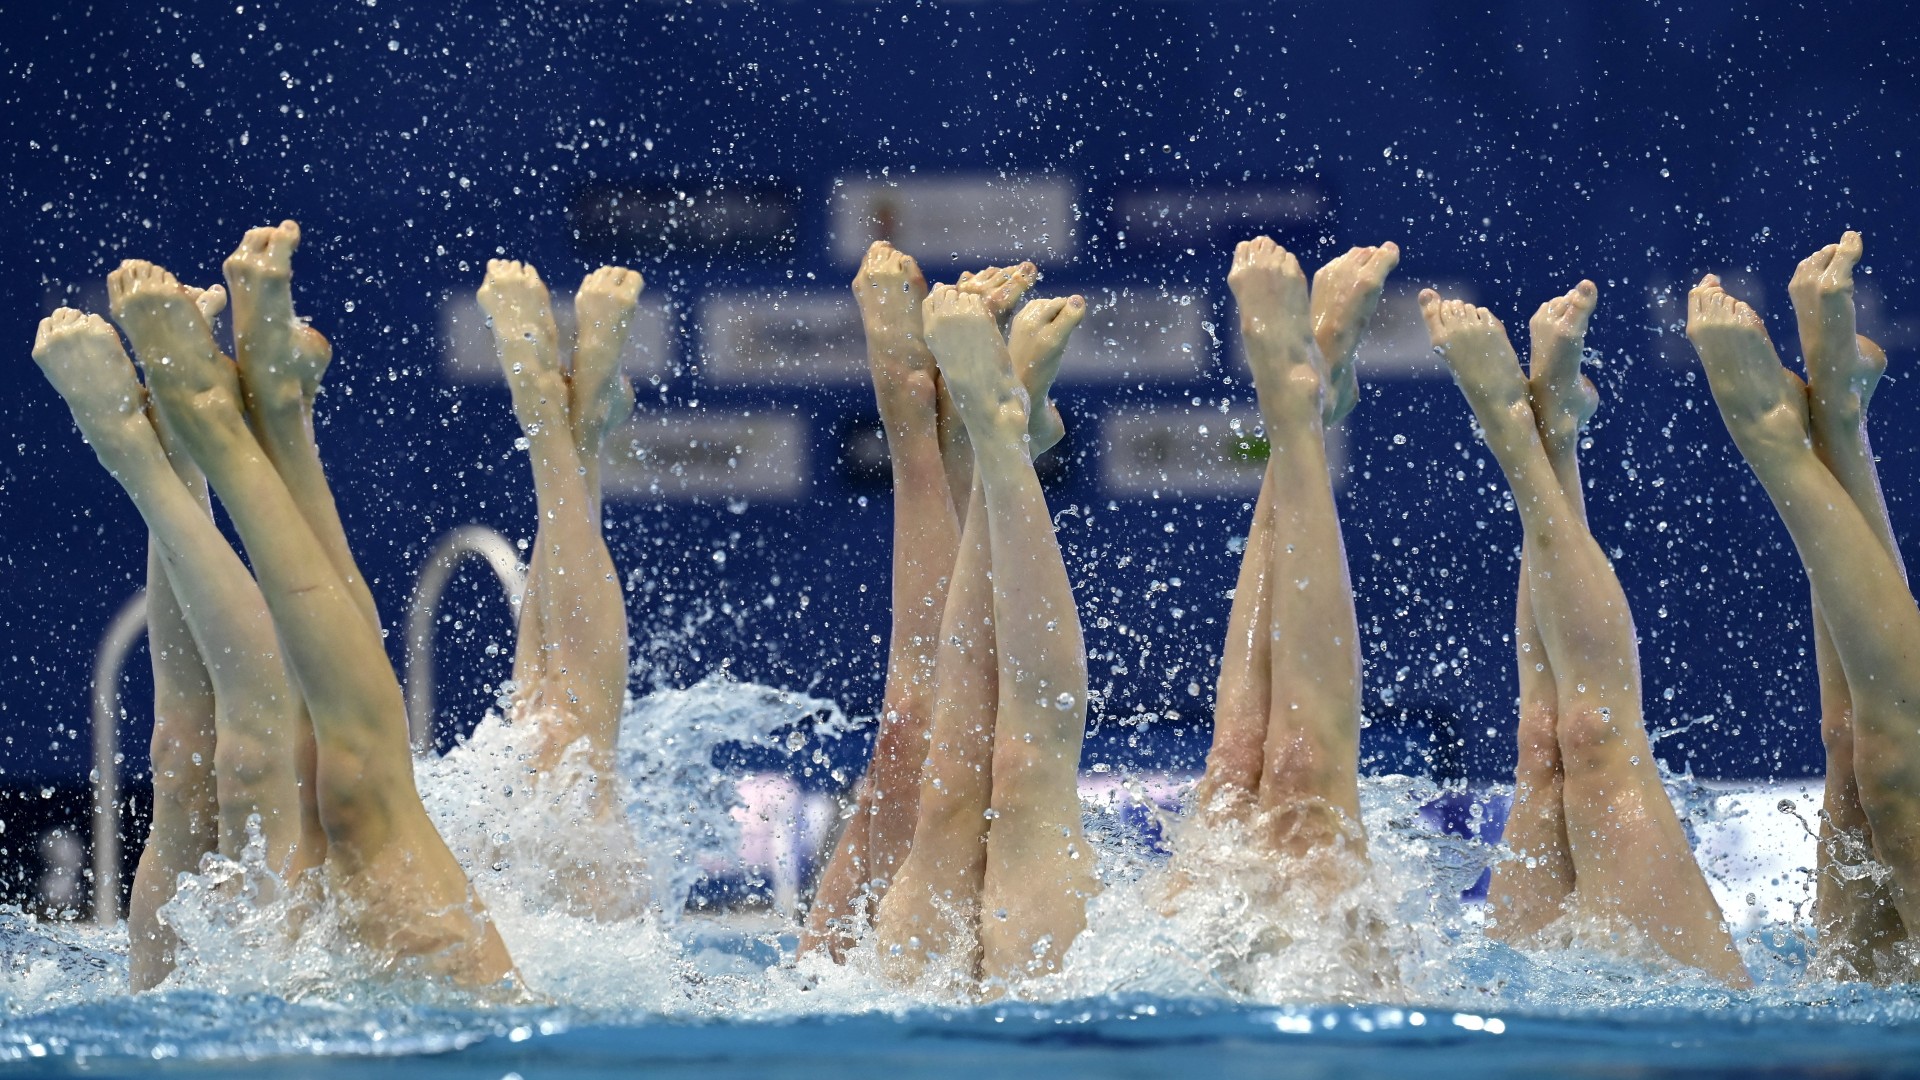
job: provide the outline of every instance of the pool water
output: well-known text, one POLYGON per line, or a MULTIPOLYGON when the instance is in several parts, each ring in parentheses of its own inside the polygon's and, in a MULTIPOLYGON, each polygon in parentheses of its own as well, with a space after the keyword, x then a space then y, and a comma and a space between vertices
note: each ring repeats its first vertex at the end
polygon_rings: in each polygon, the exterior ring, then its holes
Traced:
POLYGON ((759 811, 741 811, 763 788, 705 765, 723 744, 778 746, 798 755, 847 726, 831 703, 753 685, 711 680, 634 702, 623 726, 619 786, 656 905, 638 919, 600 923, 559 910, 543 888, 536 852, 560 838, 547 791, 529 790, 508 729, 489 719, 464 746, 419 768, 428 807, 475 879, 534 994, 529 1004, 488 1004, 369 969, 328 934, 324 908, 293 944, 276 937, 287 910, 220 882, 247 883, 259 867, 209 860, 168 911, 183 944, 181 969, 158 993, 126 996, 125 929, 45 921, 0 911, 0 1073, 107 1075, 354 1075, 575 1077, 625 1075, 970 1075, 1042 1071, 1055 1075, 1584 1075, 1898 1075, 1920 1059, 1920 987, 1874 988, 1808 974, 1812 785, 1709 786, 1674 776, 1671 788, 1758 985, 1738 993, 1648 959, 1622 958, 1617 930, 1570 922, 1522 950, 1484 936, 1478 898, 1497 835, 1503 793, 1440 789, 1425 779, 1369 777, 1362 788, 1372 867, 1333 899, 1293 896, 1286 867, 1248 858, 1232 836, 1197 837, 1176 814, 1178 777, 1090 775, 1084 804, 1104 888, 1062 970, 1022 988, 1022 999, 975 1006, 948 988, 899 989, 873 976, 870 955, 843 966, 796 956, 792 918, 777 906, 689 907, 709 878, 728 874, 759 811), (1168 902, 1169 845, 1199 883, 1168 902))

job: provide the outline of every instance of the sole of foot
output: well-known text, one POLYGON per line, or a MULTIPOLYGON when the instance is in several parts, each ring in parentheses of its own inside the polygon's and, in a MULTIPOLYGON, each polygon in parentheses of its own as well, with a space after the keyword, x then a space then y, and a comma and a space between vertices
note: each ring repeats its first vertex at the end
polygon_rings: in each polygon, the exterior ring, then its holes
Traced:
POLYGON ((1687 334, 1704 366, 1714 398, 1735 441, 1750 461, 1770 450, 1802 449, 1807 445, 1809 417, 1806 389, 1798 376, 1784 368, 1766 332, 1763 321, 1750 306, 1727 293, 1716 276, 1709 274, 1690 292, 1687 334))
POLYGON ((1014 318, 1009 334, 1008 345, 1016 376, 1028 393, 1032 407, 1029 428, 1030 450, 1036 458, 1057 444, 1064 435, 1064 423, 1049 394, 1071 335, 1086 315, 1085 297, 1077 295, 1033 301, 1024 305, 1014 318))
POLYGON ((938 363, 939 372, 974 443, 989 432, 1010 437, 1024 437, 1028 427, 1029 404, 1026 392, 1015 377, 1010 354, 985 297, 948 284, 933 287, 924 308, 925 337, 938 363))
POLYGON ((212 448, 207 441, 240 419, 242 399, 238 374, 233 362, 220 353, 194 294, 162 267, 141 260, 129 260, 109 274, 107 282, 111 314, 131 343, 145 373, 151 399, 173 431, 179 434, 196 456, 212 448))
POLYGON ((1324 418, 1328 399, 1326 364, 1311 334, 1309 290, 1307 280, 1295 256, 1269 238, 1264 236, 1238 244, 1227 280, 1238 307, 1242 343, 1253 374, 1263 413, 1280 420, 1296 420, 1299 407, 1309 407, 1324 418))
POLYGON ((1789 284, 1816 419, 1831 412, 1840 420, 1857 420, 1885 372, 1884 353, 1876 360, 1863 354, 1856 331, 1854 270, 1863 255, 1863 240, 1859 232, 1847 231, 1838 244, 1829 244, 1800 262, 1789 284))
POLYGON ((1391 241, 1375 247, 1355 247, 1322 266, 1312 278, 1310 309, 1314 336, 1328 365, 1328 390, 1324 421, 1329 424, 1337 423, 1348 415, 1357 402, 1356 352, 1366 327, 1378 307, 1386 280, 1400 260, 1400 249, 1391 241))
POLYGON ((559 363, 557 327, 553 318, 549 291, 533 267, 515 260, 490 260, 477 300, 489 318, 518 419, 530 438, 563 430, 571 435, 569 387, 559 363))
POLYGON ((935 361, 925 342, 923 309, 928 293, 927 283, 914 258, 879 240, 870 247, 851 285, 868 343, 869 366, 883 420, 890 429, 902 432, 932 423, 938 412, 935 396, 937 377, 935 361))
MULTIPOLYGON (((885 343, 900 348, 912 344, 924 345, 921 309, 928 292, 928 285, 921 270, 913 258, 884 241, 877 241, 870 246, 852 283, 852 290, 870 340, 877 336, 885 343)), ((920 348, 899 359, 915 368, 932 369, 931 357, 920 348)))
POLYGON ((146 422, 147 394, 112 325, 100 317, 63 307, 40 322, 32 349, 33 359, 70 409, 78 426, 99 452, 112 453, 120 426, 146 422))
POLYGON ((1530 321, 1530 352, 1527 385, 1543 440, 1551 453, 1569 450, 1579 430, 1597 411, 1599 400, 1596 387, 1580 370, 1588 324, 1597 303, 1597 287, 1590 280, 1583 280, 1566 294, 1542 304, 1530 321))
POLYGON ((1521 443, 1537 435, 1527 384, 1521 373, 1518 359, 1502 322, 1485 309, 1456 300, 1441 298, 1433 289, 1421 291, 1418 302, 1434 347, 1442 356, 1496 453, 1517 449, 1521 443))
POLYGON ((616 266, 604 266, 587 275, 575 295, 576 339, 569 378, 570 408, 576 446, 584 459, 597 458, 608 432, 631 415, 635 399, 631 381, 619 367, 644 281, 640 272, 616 266))
POLYGON ((332 354, 329 342, 295 315, 291 292, 291 260, 301 241, 301 232, 297 223, 289 219, 276 226, 250 229, 222 267, 231 295, 236 358, 250 402, 256 410, 276 417, 311 407, 332 354))

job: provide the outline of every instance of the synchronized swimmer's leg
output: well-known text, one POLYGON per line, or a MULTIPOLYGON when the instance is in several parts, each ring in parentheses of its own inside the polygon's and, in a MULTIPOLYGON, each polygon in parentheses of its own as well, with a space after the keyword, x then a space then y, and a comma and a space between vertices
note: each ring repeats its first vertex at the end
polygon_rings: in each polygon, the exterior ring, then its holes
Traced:
POLYGON ((1274 849, 1298 856, 1322 849, 1359 829, 1357 770, 1360 680, 1357 624, 1326 454, 1325 423, 1336 410, 1330 372, 1313 334, 1307 279, 1293 256, 1266 237, 1238 245, 1228 282, 1240 308, 1242 341, 1253 373, 1271 450, 1268 475, 1274 486, 1266 573, 1269 700, 1261 756, 1257 806, 1268 815, 1274 849))
MULTIPOLYGON (((146 410, 147 397, 113 329, 99 318, 64 309, 43 322, 34 357, 70 407, 96 453, 132 498, 148 524, 163 581, 155 624, 160 650, 179 651, 176 618, 184 622, 213 694, 214 752, 186 769, 173 752, 206 752, 202 737, 171 716, 158 737, 166 759, 156 774, 168 777, 159 798, 202 802, 201 777, 211 778, 216 797, 218 848, 234 858, 245 844, 248 819, 259 814, 270 866, 288 876, 316 864, 326 845, 315 835, 301 799, 297 747, 304 718, 277 647, 266 607, 254 582, 209 517, 202 498, 176 471, 146 410)), ((171 359, 146 332, 139 318, 126 316, 123 301, 151 276, 147 264, 128 264, 110 278, 110 292, 139 349, 158 367, 171 359)), ((161 693, 188 695, 196 706, 202 701, 200 684, 185 656, 168 663, 161 693)), ((139 976, 165 975, 152 939, 135 938, 139 976)), ((142 921, 148 918, 147 900, 160 901, 173 890, 171 880, 149 881, 142 890, 142 921)), ((177 875, 186 844, 164 846, 158 859, 177 875)), ((176 285, 174 304, 192 312, 191 295, 176 285)))
POLYGON ((1556 680, 1558 734, 1565 775, 1564 797, 1577 900, 1602 916, 1627 921, 1675 959, 1744 986, 1747 975, 1657 772, 1643 722, 1636 637, 1626 599, 1604 554, 1582 524, 1546 453, 1527 385, 1501 323, 1483 309, 1442 299, 1427 289, 1420 300, 1433 342, 1444 354, 1514 492, 1531 557, 1529 585, 1535 619, 1556 680))
POLYGON ((851 815, 815 891, 802 949, 826 948, 838 957, 855 939, 907 857, 917 819, 922 765, 935 694, 935 667, 941 624, 958 544, 958 523, 943 459, 939 427, 937 373, 921 327, 927 285, 915 260, 882 241, 872 245, 852 284, 866 333, 867 352, 891 463, 894 531, 889 652, 880 728, 851 815))
POLYGON ((583 318, 573 380, 563 370, 549 293, 531 266, 495 259, 478 296, 488 315, 533 467, 538 515, 533 566, 522 602, 515 670, 519 708, 542 728, 543 745, 536 755, 536 769, 551 768, 568 745, 586 737, 598 771, 610 771, 627 684, 629 647, 624 596, 601 529, 597 485, 599 452, 623 400, 631 401, 616 363, 642 282, 635 272, 609 266, 587 277, 575 302, 583 318))
POLYGON ((274 627, 307 703, 318 745, 316 775, 322 824, 327 834, 329 879, 349 899, 354 933, 368 947, 389 962, 413 964, 466 985, 492 985, 513 974, 512 961, 457 863, 435 831, 415 791, 401 694, 378 634, 246 421, 238 372, 215 345, 208 327, 171 274, 143 264, 122 275, 116 289, 116 313, 141 347, 166 362, 150 365, 153 398, 161 414, 220 495, 253 562, 274 627))
MULTIPOLYGON (((1559 918, 1574 890, 1574 863, 1568 839, 1564 803, 1565 774, 1559 743, 1556 678, 1533 613, 1530 550, 1524 545, 1517 593, 1515 645, 1519 682, 1518 754, 1514 796, 1502 840, 1516 857, 1496 867, 1487 898, 1493 914, 1488 933, 1502 940, 1517 940, 1559 918)), ((1586 519, 1578 456, 1579 430, 1598 408, 1597 392, 1579 371, 1586 331, 1598 294, 1591 281, 1582 281, 1575 289, 1540 306, 1532 319, 1528 392, 1542 443, 1555 477, 1582 524, 1586 519)))
MULTIPOLYGON (((1700 356, 1727 428, 1788 528, 1811 582, 1848 694, 1850 728, 1834 723, 1828 729, 1830 751, 1844 751, 1850 734, 1853 780, 1875 855, 1891 868, 1895 887, 1891 894, 1904 926, 1920 916, 1920 772, 1920 612, 1906 586, 1901 565, 1856 495, 1816 453, 1807 388, 1781 365, 1757 313, 1725 292, 1716 276, 1708 275, 1690 295, 1688 334, 1700 356)), ((1845 441, 1848 411, 1862 410, 1871 384, 1871 353, 1849 363, 1829 339, 1808 352, 1816 382, 1837 375, 1841 384, 1821 393, 1833 429, 1821 437, 1831 453, 1845 441)), ((1870 894, 1822 915, 1823 927, 1864 935, 1840 947, 1860 956, 1887 926, 1870 906, 1870 894)), ((1852 255, 1836 275, 1829 297, 1835 304, 1846 291, 1839 275, 1850 275, 1852 255)), ((1833 900, 1838 884, 1823 884, 1821 896, 1833 900)), ((1847 327, 1830 323, 1818 329, 1846 332, 1847 327)), ((1843 780, 1838 809, 1847 809, 1843 780)), ((1834 825, 1843 829, 1849 824, 1843 815, 1834 825)))
POLYGON ((311 416, 322 376, 333 355, 327 339, 294 314, 291 290, 291 259, 302 238, 298 225, 290 220, 277 226, 251 229, 222 266, 231 295, 235 353, 248 421, 262 450, 271 461, 362 616, 378 632, 380 623, 371 593, 354 560, 318 455, 311 416))
MULTIPOLYGON (((932 716, 912 847, 878 922, 881 948, 898 976, 911 981, 933 960, 970 979, 977 973, 979 958, 978 915, 984 882, 994 778, 992 768, 999 690, 999 669, 991 578, 993 567, 984 481, 976 469, 939 635, 932 716)), ((1085 314, 1085 299, 1075 296, 1028 302, 1012 320, 1008 348, 1015 374, 1033 401, 1044 403, 1070 336, 1085 314)), ((1056 411, 1035 430, 1030 424, 1027 451, 1037 459, 1065 434, 1056 411)))
MULTIPOLYGON (((1273 687, 1271 648, 1274 637, 1270 594, 1277 491, 1280 487, 1270 433, 1270 454, 1253 514, 1230 610, 1226 640, 1217 687, 1213 739, 1195 802, 1203 813, 1228 807, 1215 805, 1224 794, 1233 806, 1251 808, 1259 788, 1270 724, 1273 687)), ((1366 326, 1379 303, 1385 281, 1399 260, 1398 246, 1390 242, 1378 247, 1356 247, 1323 265, 1314 276, 1309 305, 1312 338, 1326 364, 1326 388, 1322 396, 1322 428, 1343 420, 1357 399, 1356 353, 1366 326)), ((1255 250, 1243 244, 1237 254, 1255 250)))
POLYGON ((1085 922, 1085 900, 1096 888, 1092 853, 1083 836, 1076 778, 1086 711, 1086 657, 1071 589, 1029 452, 1030 394, 1017 380, 1012 359, 985 298, 950 287, 935 288, 926 305, 926 334, 969 435, 982 484, 990 547, 998 692, 993 743, 991 812, 981 906, 982 973, 991 981, 1012 981, 1055 969, 1085 922))
MULTIPOLYGON (((1885 353, 1855 332, 1853 270, 1864 250, 1859 232, 1847 232, 1838 244, 1828 245, 1799 263, 1789 285, 1808 373, 1810 430, 1814 451, 1841 484, 1905 576, 1880 488, 1865 423, 1866 407, 1886 367, 1885 353)), ((1817 592, 1812 605, 1827 769, 1816 880, 1816 914, 1822 957, 1840 962, 1861 977, 1874 978, 1881 953, 1906 936, 1889 883, 1859 866, 1871 858, 1872 828, 1860 803, 1853 762, 1852 695, 1817 592)))
POLYGON ((150 829, 138 863, 128 913, 130 987, 137 992, 157 985, 174 969, 177 938, 159 918, 158 909, 174 896, 179 875, 197 870, 203 856, 219 849, 219 807, 213 771, 216 746, 216 702, 213 686, 167 578, 158 540, 150 538, 147 565, 147 624, 155 692, 154 722, 150 755, 154 800, 150 829))

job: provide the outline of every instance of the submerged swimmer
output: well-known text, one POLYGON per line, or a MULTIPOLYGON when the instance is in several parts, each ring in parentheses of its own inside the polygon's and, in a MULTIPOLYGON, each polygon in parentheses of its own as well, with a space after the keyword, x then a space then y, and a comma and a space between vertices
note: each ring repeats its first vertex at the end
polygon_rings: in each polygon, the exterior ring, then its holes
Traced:
POLYGON ((1423 291, 1419 299, 1432 341, 1447 361, 1511 487, 1525 533, 1518 641, 1522 673, 1521 759, 1508 842, 1523 858, 1499 866, 1490 898, 1494 933, 1512 940, 1534 933, 1569 910, 1634 927, 1667 955, 1734 985, 1748 985, 1748 976, 1660 779, 1644 724, 1636 635, 1623 591, 1606 557, 1586 527, 1574 455, 1577 427, 1593 410, 1592 388, 1578 377, 1578 359, 1595 288, 1587 281, 1535 317, 1532 382, 1524 377, 1502 324, 1485 310, 1423 291))
MULTIPOLYGON (((857 280, 889 443, 896 456, 896 644, 902 640, 902 607, 933 610, 906 640, 909 675, 888 681, 910 687, 926 718, 900 782, 911 779, 912 830, 888 882, 879 882, 875 927, 884 963, 895 977, 910 981, 926 976, 1000 985, 1053 970, 1084 925, 1085 899, 1094 892, 1093 853, 1082 835, 1077 780, 1086 704, 1085 652, 1069 583, 1032 462, 1065 434, 1060 417, 1046 396, 1085 304, 1080 296, 1018 303, 1038 276, 1032 264, 989 270, 928 292, 911 258, 877 243, 857 280), (958 526, 959 536, 918 560, 902 560, 899 543, 919 530, 943 540, 958 526), (943 405, 955 422, 940 431, 943 405)), ((821 883, 822 896, 847 896, 832 867, 821 883)), ((843 922, 830 931, 843 946, 858 930, 843 922)), ((876 751, 876 769, 894 766, 876 751)), ((843 840, 837 862, 854 846, 843 840)), ((816 900, 816 917, 832 901, 816 900)))
MULTIPOLYGON (((220 352, 196 295, 158 265, 127 261, 108 278, 113 313, 143 361, 149 383, 143 389, 111 326, 66 308, 43 322, 34 355, 99 456, 140 508, 213 689, 216 726, 212 775, 222 820, 260 812, 271 868, 283 874, 318 865, 343 906, 351 933, 380 961, 477 988, 514 978, 513 964, 492 923, 428 818, 414 787, 404 710, 363 579, 353 565, 311 437, 310 409, 331 350, 291 312, 290 259, 300 234, 292 223, 251 232, 226 265, 234 308, 237 365, 220 352), (189 486, 168 462, 161 436, 203 472, 229 512, 257 574, 257 592, 189 486), (302 735, 290 725, 304 702, 314 746, 310 779, 300 772, 302 735), (303 833, 302 791, 311 789, 324 846, 303 833), (252 796, 229 809, 225 799, 233 788, 252 796), (236 660, 223 647, 251 634, 236 660), (258 617, 263 602, 273 634, 258 617)), ((167 941, 144 908, 134 924, 135 984, 150 985, 167 972, 167 941)), ((207 787, 205 770, 185 768, 164 744, 156 803, 181 803, 183 790, 207 787)), ((146 905, 172 890, 150 872, 136 885, 146 905)), ((152 871, 178 870, 183 847, 165 842, 152 871)), ((171 648, 166 663, 190 666, 171 648)))
POLYGON ((1732 439, 1788 528, 1812 587, 1823 738, 1827 767, 1816 881, 1816 925, 1822 961, 1834 976, 1889 981, 1911 977, 1912 963, 1898 954, 1920 916, 1920 618, 1891 529, 1866 431, 1866 407, 1886 368, 1885 352, 1855 331, 1853 271, 1864 249, 1858 232, 1850 232, 1800 263, 1789 285, 1808 377, 1804 380, 1782 366, 1757 312, 1725 291, 1716 275, 1706 275, 1689 297, 1688 331, 1732 439))
MULTIPOLYGON (((1296 257, 1264 236, 1237 246, 1227 281, 1240 311, 1241 340, 1254 380, 1270 451, 1235 588, 1217 689, 1213 741, 1195 801, 1203 823, 1229 818, 1258 819, 1255 835, 1271 852, 1297 858, 1343 850, 1364 861, 1365 841, 1357 795, 1361 677, 1357 618, 1326 453, 1326 428, 1343 420, 1357 402, 1355 352, 1400 252, 1395 244, 1353 249, 1319 269, 1310 288, 1296 257)), ((1342 868, 1318 859, 1301 865, 1315 875, 1338 875, 1342 868)))

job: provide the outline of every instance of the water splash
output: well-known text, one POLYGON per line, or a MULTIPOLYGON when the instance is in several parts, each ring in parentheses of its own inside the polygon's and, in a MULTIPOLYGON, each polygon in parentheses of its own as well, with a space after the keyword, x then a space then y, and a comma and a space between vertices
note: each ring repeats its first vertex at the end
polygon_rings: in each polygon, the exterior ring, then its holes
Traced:
MULTIPOLYGON (((315 882, 278 882, 253 844, 236 860, 209 858, 164 913, 182 939, 181 968, 159 993, 126 997, 126 932, 0 913, 0 1060, 47 1055, 227 1058, 273 1054, 418 1052, 558 1032, 577 1025, 695 1020, 755 1021, 880 1012, 909 1018, 929 1005, 984 1016, 952 989, 910 993, 879 980, 870 946, 845 965, 795 955, 793 914, 774 910, 709 918, 687 905, 698 883, 740 847, 741 779, 713 767, 716 750, 733 743, 794 756, 856 726, 824 699, 711 677, 685 689, 660 690, 629 703, 611 775, 597 775, 580 756, 538 778, 528 774, 527 726, 493 715, 447 757, 421 763, 418 778, 432 814, 472 875, 538 1002, 488 1003, 380 969, 338 933, 342 915, 315 882), (621 912, 584 910, 568 901, 564 875, 585 865, 624 870, 644 900, 621 912)), ((1753 907, 1738 939, 1759 986, 1739 993, 1650 959, 1622 958, 1615 939, 1598 948, 1594 927, 1569 922, 1522 949, 1486 939, 1479 905, 1460 899, 1498 849, 1436 828, 1426 810, 1446 792, 1424 779, 1372 776, 1361 783, 1367 861, 1336 856, 1333 888, 1312 889, 1301 861, 1251 855, 1253 819, 1202 832, 1178 809, 1185 791, 1153 790, 1145 778, 1103 775, 1084 806, 1103 888, 1061 970, 1018 993, 1047 1015, 1128 1018, 1253 1003, 1370 1002, 1352 1023, 1384 1023, 1393 1007, 1582 1017, 1640 1015, 1920 1023, 1920 989, 1841 982, 1808 967, 1807 877, 1784 874, 1753 907)), ((1777 788, 1706 785, 1685 776, 1667 778, 1685 817, 1702 838, 1702 864, 1725 885, 1740 879, 1739 852, 1715 854, 1716 835, 1779 811, 1777 788)))

